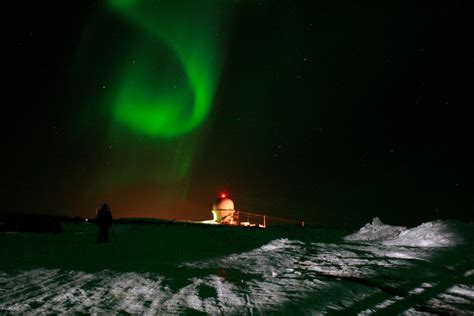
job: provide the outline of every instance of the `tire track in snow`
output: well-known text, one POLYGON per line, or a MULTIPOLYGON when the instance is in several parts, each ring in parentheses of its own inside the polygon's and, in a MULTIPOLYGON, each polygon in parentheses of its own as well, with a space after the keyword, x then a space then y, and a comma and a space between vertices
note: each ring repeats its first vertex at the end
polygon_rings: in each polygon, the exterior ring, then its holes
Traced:
POLYGON ((12 290, 7 294, 0 296, 0 302, 6 298, 10 298, 22 292, 27 291, 35 287, 40 287, 51 282, 60 277, 60 275, 57 275, 58 270, 49 271, 41 269, 26 272, 24 272, 16 277, 8 279, 7 278, 5 283, 0 283, 2 288, 11 288, 12 290), (48 274, 43 278, 41 278, 41 274, 48 274), (38 271, 40 275, 31 275, 36 273, 38 271), (15 284, 23 284, 20 286, 16 287, 15 284), (29 282, 33 282, 33 284, 29 284, 29 282), (28 285, 22 285, 26 283, 28 285))
POLYGON ((73 284, 89 280, 91 276, 84 273, 78 273, 64 272, 66 273, 61 273, 54 279, 59 281, 63 279, 67 280, 67 282, 48 282, 45 287, 43 284, 40 288, 27 293, 23 296, 16 297, 9 300, 5 301, 0 305, 0 309, 10 311, 16 313, 31 312, 35 311, 51 299, 59 295, 60 291, 71 286, 73 284))
POLYGON ((57 270, 50 271, 46 277, 42 278, 38 278, 38 275, 35 275, 37 270, 33 270, 31 271, 22 273, 22 274, 16 277, 11 278, 9 284, 2 285, 8 287, 12 284, 22 284, 22 286, 16 287, 12 285, 13 291, 0 297, 0 308, 3 301, 4 302, 8 302, 13 300, 20 299, 25 296, 20 295, 26 292, 28 293, 32 293, 36 291, 41 291, 45 286, 50 284, 54 282, 62 276, 57 274, 57 270))

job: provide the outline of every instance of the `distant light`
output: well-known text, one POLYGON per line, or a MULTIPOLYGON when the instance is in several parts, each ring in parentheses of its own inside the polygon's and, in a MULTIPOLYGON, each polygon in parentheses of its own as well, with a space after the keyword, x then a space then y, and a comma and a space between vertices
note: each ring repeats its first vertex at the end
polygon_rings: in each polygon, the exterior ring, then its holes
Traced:
POLYGON ((87 223, 88 219, 88 218, 86 218, 85 220, 87 223))
POLYGON ((221 196, 221 198, 226 198, 226 194, 224 193, 222 193, 221 196))

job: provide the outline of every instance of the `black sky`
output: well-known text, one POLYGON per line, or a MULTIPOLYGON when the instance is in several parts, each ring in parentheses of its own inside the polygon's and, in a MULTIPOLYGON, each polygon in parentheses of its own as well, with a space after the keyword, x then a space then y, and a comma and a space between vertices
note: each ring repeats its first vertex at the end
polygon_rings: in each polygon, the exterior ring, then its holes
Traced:
MULTIPOLYGON (((377 215, 390 223, 411 224, 436 218, 473 219, 473 126, 472 122, 474 57, 472 6, 468 1, 431 2, 367 1, 276 1, 242 1, 235 12, 228 52, 213 110, 205 128, 209 131, 200 154, 195 158, 188 196, 188 200, 207 207, 218 190, 228 190, 242 209, 258 211, 278 216, 300 218, 323 225, 362 223, 377 215), (229 152, 225 159, 211 152, 229 152)), ((88 17, 97 9, 97 1, 16 1, 5 9, 3 46, 9 57, 4 59, 6 86, 3 106, 4 166, 3 212, 44 212, 73 215, 67 212, 76 208, 72 192, 84 190, 88 183, 74 177, 85 165, 93 163, 96 146, 93 139, 80 137, 72 126, 78 110, 69 104, 66 83, 88 17)))

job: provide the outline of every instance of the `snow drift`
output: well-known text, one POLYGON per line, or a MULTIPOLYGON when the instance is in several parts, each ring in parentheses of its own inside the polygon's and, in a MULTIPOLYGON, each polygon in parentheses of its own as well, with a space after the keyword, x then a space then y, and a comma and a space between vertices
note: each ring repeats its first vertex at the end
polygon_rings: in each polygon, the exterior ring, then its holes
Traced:
POLYGON ((355 233, 344 237, 348 241, 379 241, 386 245, 392 245, 418 247, 447 247, 461 244, 463 240, 459 233, 460 232, 467 229, 466 224, 448 221, 442 221, 438 220, 425 223, 411 229, 401 226, 394 226, 383 224, 380 219, 377 217, 373 219, 372 223, 368 223, 355 233))
POLYGON ((406 227, 400 226, 392 226, 383 224, 381 220, 376 216, 371 223, 368 223, 364 226, 357 232, 346 237, 345 240, 368 241, 379 241, 388 239, 395 238, 402 232, 406 230, 406 227))

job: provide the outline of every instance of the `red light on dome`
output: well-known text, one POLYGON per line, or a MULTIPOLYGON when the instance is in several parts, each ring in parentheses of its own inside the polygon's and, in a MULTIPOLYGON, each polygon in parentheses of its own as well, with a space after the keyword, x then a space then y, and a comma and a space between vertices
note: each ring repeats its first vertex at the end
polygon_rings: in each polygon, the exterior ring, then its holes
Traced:
POLYGON ((224 193, 222 193, 221 196, 221 198, 226 198, 226 194, 224 193))

